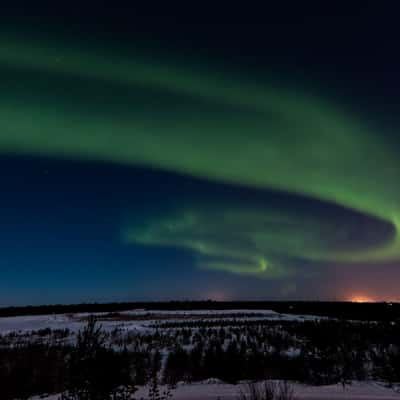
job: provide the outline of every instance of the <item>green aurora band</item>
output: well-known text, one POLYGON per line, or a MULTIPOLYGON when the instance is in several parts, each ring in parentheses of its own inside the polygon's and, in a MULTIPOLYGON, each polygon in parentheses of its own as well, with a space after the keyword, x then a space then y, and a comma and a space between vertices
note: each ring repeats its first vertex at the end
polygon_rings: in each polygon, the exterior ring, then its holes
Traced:
POLYGON ((288 210, 277 211, 243 205, 228 207, 221 205, 187 205, 142 226, 137 226, 127 218, 121 229, 122 240, 145 244, 175 246, 191 250, 199 255, 199 267, 267 277, 277 277, 292 273, 289 260, 293 257, 312 262, 368 262, 395 261, 400 259, 400 166, 397 147, 346 111, 309 94, 257 83, 250 80, 175 63, 157 63, 130 51, 96 50, 46 41, 21 40, 4 35, 0 39, 0 62, 2 92, 0 96, 0 151, 4 153, 38 155, 74 159, 95 160, 157 168, 221 182, 286 192, 296 196, 306 196, 364 214, 378 223, 388 224, 394 232, 381 240, 351 249, 334 245, 336 238, 349 237, 345 221, 334 223, 328 220, 321 224, 318 219, 288 210))

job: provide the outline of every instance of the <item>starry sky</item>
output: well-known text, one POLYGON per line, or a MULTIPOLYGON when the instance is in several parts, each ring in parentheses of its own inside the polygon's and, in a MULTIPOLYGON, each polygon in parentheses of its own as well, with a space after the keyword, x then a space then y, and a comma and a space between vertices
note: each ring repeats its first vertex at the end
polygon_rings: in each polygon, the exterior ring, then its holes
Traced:
POLYGON ((327 6, 314 1, 295 5, 293 1, 258 8, 188 5, 141 6, 90 1, 78 8, 62 2, 28 2, 6 7, 0 18, 0 222, 0 305, 10 305, 104 301, 192 299, 239 300, 250 299, 399 300, 400 258, 400 94, 397 6, 365 0, 327 6))

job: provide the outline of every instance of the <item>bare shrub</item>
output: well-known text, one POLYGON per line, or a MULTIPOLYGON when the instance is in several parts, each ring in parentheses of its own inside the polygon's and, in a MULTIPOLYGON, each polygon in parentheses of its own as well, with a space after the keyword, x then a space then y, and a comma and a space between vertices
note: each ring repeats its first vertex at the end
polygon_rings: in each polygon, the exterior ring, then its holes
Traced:
POLYGON ((294 391, 293 387, 286 381, 281 381, 278 385, 277 389, 277 393, 275 399, 278 400, 295 400, 294 391))
POLYGON ((285 381, 278 384, 277 383, 267 380, 262 383, 258 383, 254 382, 250 383, 245 386, 245 391, 241 390, 238 397, 238 400, 295 400, 293 387, 289 383, 285 381))

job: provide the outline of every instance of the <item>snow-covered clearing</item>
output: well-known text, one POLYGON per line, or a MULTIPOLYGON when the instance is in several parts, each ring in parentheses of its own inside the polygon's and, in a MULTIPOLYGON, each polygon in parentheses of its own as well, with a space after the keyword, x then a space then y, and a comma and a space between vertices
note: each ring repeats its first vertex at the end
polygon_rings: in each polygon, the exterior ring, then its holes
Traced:
MULTIPOLYGON (((117 313, 100 313, 92 314, 97 316, 104 330, 111 330, 118 326, 125 330, 141 331, 152 330, 149 326, 162 322, 177 322, 187 320, 212 320, 225 317, 234 318, 238 320, 260 319, 290 321, 315 319, 320 317, 280 314, 270 310, 206 310, 184 311, 131 310, 117 313)), ((13 332, 28 332, 46 328, 55 329, 68 329, 72 332, 76 332, 86 324, 86 319, 90 314, 86 313, 81 313, 77 314, 64 314, 29 316, 5 317, 0 319, 0 334, 7 334, 13 332)))
MULTIPOLYGON (((302 316, 286 314, 280 314, 270 310, 230 310, 212 311, 208 310, 184 311, 131 310, 117 313, 95 313, 103 330, 110 333, 116 329, 124 335, 133 337, 133 342, 142 336, 148 336, 151 343, 141 343, 140 348, 144 353, 158 346, 163 356, 163 366, 168 353, 177 343, 186 349, 190 349, 195 345, 191 341, 197 334, 199 340, 206 344, 215 339, 220 333, 216 329, 220 323, 226 333, 232 336, 230 340, 242 341, 248 345, 256 342, 250 334, 258 335, 257 328, 241 326, 237 333, 222 323, 236 324, 240 322, 277 321, 278 333, 285 322, 291 321, 295 322, 319 320, 329 322, 323 318, 312 316, 302 316), (190 337, 185 339, 185 324, 215 321, 217 323, 210 328, 211 333, 199 332, 197 327, 191 327, 190 337), (163 335, 172 337, 171 341, 162 340, 163 335), (173 324, 183 322, 179 330, 173 324)), ((299 400, 337 400, 342 399, 385 400, 400 399, 400 393, 377 382, 369 380, 359 382, 354 382, 344 388, 339 384, 322 386, 309 386, 297 383, 293 384, 295 396, 299 400)), ((94 314, 81 313, 77 314, 42 315, 38 316, 24 316, 0 318, 0 335, 6 335, 14 333, 29 340, 37 334, 30 336, 30 332, 49 328, 53 330, 68 329, 70 334, 75 334, 86 325, 88 317, 94 314)), ((198 383, 180 383, 173 392, 173 400, 198 400, 237 399, 240 392, 246 386, 228 384, 212 379, 198 383)), ((281 353, 290 357, 297 357, 300 352, 299 340, 294 334, 292 340, 280 349, 281 353)), ((136 399, 147 398, 148 388, 142 386, 136 394, 136 399)), ((59 399, 59 395, 53 395, 48 397, 33 397, 32 400, 41 398, 51 400, 59 399)), ((276 333, 275 323, 269 328, 271 332, 276 333)), ((227 340, 224 335, 220 342, 224 344, 227 340)), ((283 339, 288 340, 287 334, 283 339)))
MULTIPOLYGON (((347 399, 370 400, 396 400, 400 399, 400 394, 392 389, 376 382, 355 382, 351 385, 347 385, 344 391, 341 385, 316 386, 309 386, 298 384, 293 384, 295 396, 299 400, 343 400, 347 399)), ((236 400, 240 391, 246 387, 242 385, 234 385, 219 383, 211 383, 207 382, 188 384, 180 384, 173 393, 173 400, 236 400)), ((139 399, 142 397, 146 398, 148 392, 147 388, 140 388, 135 397, 139 399)), ((41 398, 49 400, 57 400, 59 395, 52 395, 52 396, 41 398)), ((30 400, 39 400, 39 397, 34 397, 30 400)))

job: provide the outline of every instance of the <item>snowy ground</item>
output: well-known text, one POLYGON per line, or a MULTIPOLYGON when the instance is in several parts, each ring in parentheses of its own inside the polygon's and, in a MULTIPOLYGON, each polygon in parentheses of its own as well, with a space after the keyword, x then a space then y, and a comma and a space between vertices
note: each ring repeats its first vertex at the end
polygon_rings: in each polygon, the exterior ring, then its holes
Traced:
MULTIPOLYGON (((314 387, 297 384, 294 385, 295 396, 299 399, 327 400, 344 399, 384 400, 395 399, 400 399, 400 394, 391 389, 386 388, 376 383, 373 382, 369 383, 355 383, 344 390, 340 385, 333 385, 318 387, 314 387)), ((215 384, 198 384, 180 385, 174 393, 174 399, 179 400, 216 400, 217 398, 224 399, 236 399, 241 388, 241 385, 215 384)), ((141 390, 138 397, 146 394, 146 390, 141 390)))
MULTIPOLYGON (((318 387, 314 387, 297 384, 293 384, 296 399, 301 400, 343 400, 347 399, 370 400, 396 400, 400 399, 400 393, 395 392, 393 389, 387 388, 380 384, 375 382, 360 383, 355 381, 353 384, 346 387, 344 391, 341 385, 333 385, 318 387)), ((206 383, 188 384, 179 385, 173 393, 173 400, 236 400, 240 391, 245 386, 214 383, 206 383)), ((147 388, 141 388, 136 394, 136 398, 147 397, 147 388)), ((52 400, 56 400, 58 396, 54 395, 43 399, 52 400)), ((32 399, 39 400, 37 396, 32 399)))
MULTIPOLYGON (((210 320, 216 319, 224 315, 228 315, 241 320, 246 319, 252 319, 283 320, 281 321, 314 319, 319 317, 284 314, 279 314, 271 310, 222 310, 218 311, 212 310, 180 311, 156 311, 134 310, 117 313, 122 318, 105 318, 112 314, 104 313, 93 314, 99 317, 98 318, 104 330, 111 330, 118 326, 126 330, 152 330, 148 327, 160 322, 170 322, 190 319, 195 320, 205 319, 210 320), (128 320, 131 316, 132 320, 128 320)), ((7 334, 13 332, 27 332, 46 328, 57 329, 63 329, 67 328, 74 333, 85 325, 88 314, 84 313, 79 314, 66 314, 10 317, 0 318, 0 334, 7 334)))
MULTIPOLYGON (((320 318, 319 317, 284 314, 279 314, 270 310, 232 310, 212 311, 208 310, 192 311, 157 311, 134 310, 117 313, 104 313, 96 314, 104 330, 109 331, 117 327, 129 332, 145 333, 154 331, 153 325, 165 322, 204 320, 222 320, 226 318, 237 320, 265 319, 279 321, 301 321, 320 318)), ((381 400, 400 399, 400 393, 376 382, 355 382, 344 389, 339 385, 333 385, 317 387, 298 384, 293 385, 296 398, 300 400, 312 399, 317 400, 353 399, 374 400, 381 400)), ((76 332, 85 325, 89 314, 74 314, 47 315, 37 316, 24 316, 0 318, 0 334, 4 335, 14 332, 22 334, 47 328, 56 329, 68 329, 72 332, 76 332)), ((198 400, 237 399, 242 386, 214 382, 212 379, 201 383, 194 383, 180 384, 173 393, 173 400, 198 400)), ((136 398, 147 398, 147 388, 140 388, 136 398)), ((50 400, 57 400, 60 395, 53 395, 49 397, 40 397, 50 400)), ((35 400, 40 398, 34 397, 35 400)))

